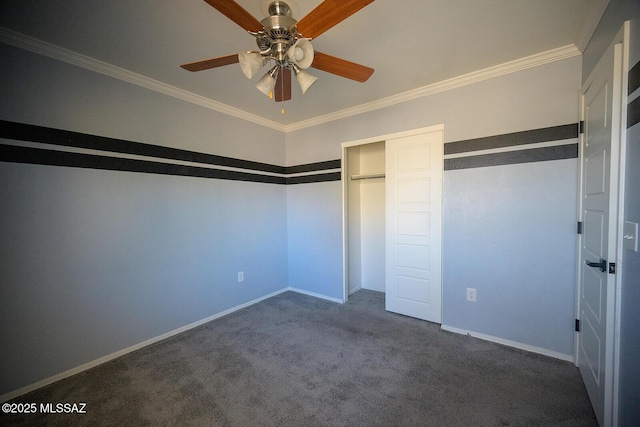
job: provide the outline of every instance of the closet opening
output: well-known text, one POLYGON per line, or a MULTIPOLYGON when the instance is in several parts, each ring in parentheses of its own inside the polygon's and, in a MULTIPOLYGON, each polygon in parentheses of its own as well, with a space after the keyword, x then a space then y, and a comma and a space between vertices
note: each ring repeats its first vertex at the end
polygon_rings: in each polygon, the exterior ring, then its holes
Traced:
POLYGON ((361 289, 367 289, 385 293, 385 141, 379 141, 346 148, 345 199, 347 216, 346 239, 347 262, 345 276, 347 283, 347 297, 361 289))

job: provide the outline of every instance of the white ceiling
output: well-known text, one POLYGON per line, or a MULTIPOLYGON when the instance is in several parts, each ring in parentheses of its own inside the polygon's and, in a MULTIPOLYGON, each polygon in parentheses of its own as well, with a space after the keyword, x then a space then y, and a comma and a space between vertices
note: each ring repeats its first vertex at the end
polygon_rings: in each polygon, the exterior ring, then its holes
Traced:
MULTIPOLYGON (((304 96, 294 80, 293 99, 282 104, 271 101, 254 87, 262 72, 250 81, 246 79, 237 64, 215 69, 193 73, 180 69, 179 64, 255 49, 254 38, 202 0, 0 0, 0 26, 130 71, 283 125, 288 125, 379 100, 499 64, 558 48, 576 44, 592 24, 601 0, 377 0, 311 42, 316 50, 375 68, 375 74, 365 83, 359 83, 313 69, 308 70, 319 78, 304 96), (282 106, 287 112, 281 116, 282 106)), ((262 20, 261 0, 236 0, 257 19, 262 20)), ((321 0, 297 0, 300 18, 319 4, 321 0)))

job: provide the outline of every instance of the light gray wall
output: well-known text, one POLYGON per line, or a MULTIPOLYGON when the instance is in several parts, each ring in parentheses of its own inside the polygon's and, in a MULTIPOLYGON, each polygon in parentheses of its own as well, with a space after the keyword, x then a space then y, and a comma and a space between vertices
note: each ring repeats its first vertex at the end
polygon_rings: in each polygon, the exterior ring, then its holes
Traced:
MULTIPOLYGON (((624 249, 622 256, 622 274, 620 328, 620 341, 619 424, 623 426, 636 425, 640 416, 640 366, 637 361, 640 353, 640 292, 640 253, 624 249)), ((636 0, 611 0, 584 53, 583 62, 583 80, 587 78, 626 20, 630 20, 630 57, 629 63, 630 69, 640 62, 640 2, 636 0)), ((640 194, 638 190, 640 182, 640 123, 627 129, 627 143, 624 204, 625 208, 624 217, 625 221, 640 223, 640 194)), ((640 90, 636 90, 628 99, 633 100, 640 96, 640 90)))
POLYGON ((284 137, 283 133, 195 105, 93 72, 0 43, 0 87, 3 101, 0 105, 1 119, 152 144, 275 164, 284 165, 285 148, 282 142, 284 137))
MULTIPOLYGON (((574 312, 577 174, 577 159, 453 171, 444 173, 444 324, 569 355, 573 352, 573 322, 574 312), (471 307, 465 300, 465 287, 477 287, 479 301, 471 307), (551 265, 535 268, 527 263, 540 261, 551 265), (482 283, 472 277, 482 272, 482 283), (503 219, 503 224, 495 223, 498 218, 503 219), (489 259, 495 264, 482 264, 489 259)), ((446 142, 503 134, 577 122, 581 59, 576 57, 481 82, 383 109, 293 132, 286 133, 287 165, 340 158, 340 143, 443 123, 446 142)), ((342 275, 330 270, 342 268, 337 258, 342 251, 340 182, 322 184, 322 191, 315 183, 296 189, 296 197, 288 200, 290 284, 335 298, 342 297, 342 275), (298 235, 305 235, 306 253, 332 253, 332 262, 327 264, 321 257, 300 257, 291 241, 298 235), (308 287, 302 278, 290 275, 293 269, 322 275, 323 279, 308 287), (297 220, 299 211, 315 216, 304 223, 297 220), (321 221, 324 232, 320 234, 314 227, 317 221, 321 221)))
POLYGON ((342 284, 342 233, 341 186, 339 182, 327 182, 287 186, 288 275, 289 287, 342 300, 342 289, 335 286, 336 282, 342 284))
MULTIPOLYGON (((286 186, 199 178, 0 162, 0 395, 18 389, 287 287, 286 186), (237 284, 237 271, 245 272, 245 282, 237 284)), ((284 165, 284 138, 282 134, 94 73, 0 44, 0 119, 7 120, 284 165)))
MULTIPOLYGON (((640 352, 640 312, 638 308, 640 304, 640 253, 624 249, 623 258, 621 306, 620 349, 620 363, 619 414, 622 425, 633 425, 640 417, 640 367, 638 363, 638 356, 640 352)), ((625 221, 640 223, 640 193, 638 189, 640 185, 640 123, 627 130, 627 162, 625 202, 625 221)))
POLYGON ((363 114, 292 132, 286 134, 286 153, 287 165, 341 158, 341 143, 444 123, 445 143, 455 141, 578 122, 578 93, 580 82, 580 57, 569 59, 510 74, 363 114))
POLYGON ((611 0, 595 31, 588 43, 583 54, 582 80, 585 81, 593 70, 598 62, 617 34, 625 21, 630 20, 631 24, 630 51, 630 65, 632 66, 640 60, 640 3, 636 0, 611 0))
POLYGON ((573 327, 574 311, 576 246, 575 233, 577 162, 573 159, 551 161, 452 171, 445 172, 444 234, 443 251, 444 273, 444 324, 542 348, 569 355, 573 352, 573 327), (474 303, 465 300, 465 287, 476 288, 478 302, 474 303))

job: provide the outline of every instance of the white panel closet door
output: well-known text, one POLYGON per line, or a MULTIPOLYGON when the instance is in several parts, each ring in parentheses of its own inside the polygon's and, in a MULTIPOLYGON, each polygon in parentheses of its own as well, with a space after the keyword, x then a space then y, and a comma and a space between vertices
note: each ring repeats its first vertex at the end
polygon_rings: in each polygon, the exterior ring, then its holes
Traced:
POLYGON ((442 129, 422 134, 386 140, 386 310, 438 323, 442 323, 442 188, 443 166, 443 134, 442 129))
POLYGON ((585 124, 581 161, 581 219, 584 225, 583 233, 580 237, 579 258, 579 308, 580 330, 577 336, 578 340, 577 363, 600 426, 612 426, 613 356, 615 295, 615 276, 609 273, 609 263, 615 261, 617 206, 617 184, 615 178, 618 174, 619 114, 615 107, 621 104, 622 43, 611 45, 583 86, 582 91, 582 112, 585 124))

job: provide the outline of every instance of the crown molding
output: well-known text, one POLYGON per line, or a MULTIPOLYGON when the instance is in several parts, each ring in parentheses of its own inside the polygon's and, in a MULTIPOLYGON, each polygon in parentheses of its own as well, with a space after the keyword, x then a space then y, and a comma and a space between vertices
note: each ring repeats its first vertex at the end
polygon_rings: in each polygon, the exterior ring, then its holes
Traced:
POLYGON ((572 44, 487 68, 459 76, 375 101, 292 124, 285 126, 285 132, 295 131, 356 115, 388 107, 427 96, 472 84, 496 77, 581 55, 576 46, 572 44))
POLYGON ((150 78, 116 66, 20 33, 0 26, 0 42, 7 44, 83 68, 92 71, 105 75, 188 102, 225 114, 276 130, 284 132, 284 125, 213 100, 150 78))
MULTIPOLYGON (((279 131, 286 133, 373 111, 409 101, 472 84, 496 77, 580 55, 581 51, 574 45, 569 45, 526 57, 473 72, 371 102, 301 121, 288 125, 284 125, 179 88, 167 84, 113 65, 8 29, 0 27, 0 42, 10 45, 96 72, 219 112, 279 131)), ((609 0, 593 0, 598 3, 609 0)))
POLYGON ((575 44, 580 51, 581 52, 585 52, 584 51, 603 15, 610 1, 611 0, 593 0, 589 8, 584 21, 576 37, 575 44))

